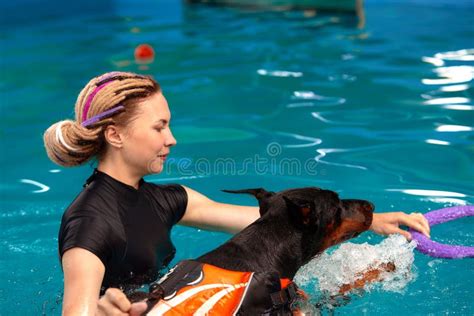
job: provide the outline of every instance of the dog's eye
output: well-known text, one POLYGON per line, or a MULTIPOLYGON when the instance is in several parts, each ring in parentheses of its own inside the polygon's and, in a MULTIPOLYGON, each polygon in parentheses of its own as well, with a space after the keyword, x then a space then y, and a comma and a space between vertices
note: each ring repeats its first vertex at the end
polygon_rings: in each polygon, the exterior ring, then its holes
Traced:
POLYGON ((355 237, 359 234, 356 232, 352 232, 354 233, 349 233, 345 235, 345 240, 347 240, 355 237))

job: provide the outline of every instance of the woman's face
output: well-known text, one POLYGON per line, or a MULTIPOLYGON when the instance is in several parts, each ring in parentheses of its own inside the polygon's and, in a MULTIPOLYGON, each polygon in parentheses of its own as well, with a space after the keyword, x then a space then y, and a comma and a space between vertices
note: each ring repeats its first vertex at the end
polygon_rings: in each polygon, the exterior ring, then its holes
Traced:
POLYGON ((126 128, 123 138, 123 145, 122 149, 123 159, 133 172, 140 175, 140 176, 153 173, 160 173, 163 169, 164 162, 170 152, 170 148, 177 143, 171 132, 170 125, 171 114, 167 102, 162 93, 157 93, 136 105, 139 107, 137 116, 126 128))

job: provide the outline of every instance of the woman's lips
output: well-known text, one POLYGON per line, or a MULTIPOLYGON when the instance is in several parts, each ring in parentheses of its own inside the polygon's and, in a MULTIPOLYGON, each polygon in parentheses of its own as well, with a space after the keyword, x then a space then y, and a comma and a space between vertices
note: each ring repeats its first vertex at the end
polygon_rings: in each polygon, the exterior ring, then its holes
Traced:
POLYGON ((167 157, 167 153, 166 155, 158 155, 158 157, 162 159, 164 161, 165 161, 167 157))

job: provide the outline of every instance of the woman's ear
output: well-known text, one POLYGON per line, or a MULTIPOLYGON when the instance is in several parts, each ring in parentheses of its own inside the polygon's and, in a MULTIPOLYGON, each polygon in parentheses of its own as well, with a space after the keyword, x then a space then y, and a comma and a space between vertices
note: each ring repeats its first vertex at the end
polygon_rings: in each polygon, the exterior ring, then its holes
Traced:
POLYGON ((116 148, 121 148, 123 145, 123 134, 119 128, 117 126, 113 125, 108 125, 105 130, 104 133, 105 140, 112 146, 116 148))

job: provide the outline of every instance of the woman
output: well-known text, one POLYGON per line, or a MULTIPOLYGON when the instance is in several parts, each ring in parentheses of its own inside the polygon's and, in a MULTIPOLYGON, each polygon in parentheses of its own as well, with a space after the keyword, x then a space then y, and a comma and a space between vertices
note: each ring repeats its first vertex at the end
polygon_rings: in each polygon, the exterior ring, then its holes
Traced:
MULTIPOLYGON (((157 82, 150 77, 127 72, 110 72, 92 79, 79 94, 75 107, 76 121, 66 120, 54 124, 45 132, 44 139, 46 150, 51 160, 62 166, 74 166, 83 164, 95 157, 98 161, 97 168, 84 186, 83 190, 64 213, 59 234, 59 251, 64 274, 63 315, 140 313, 145 304, 130 304, 122 290, 127 290, 156 279, 158 271, 172 260, 176 251, 170 239, 170 231, 173 225, 177 224, 236 233, 259 217, 258 208, 218 203, 189 188, 178 185, 157 185, 143 181, 145 175, 161 172, 166 159, 176 142, 170 128, 171 115, 166 101, 157 82), (99 296, 105 293, 99 301, 99 296)), ((401 233, 409 239, 409 233, 399 228, 401 223, 429 235, 429 226, 421 214, 387 213, 374 215, 371 231, 381 234, 401 233)))

